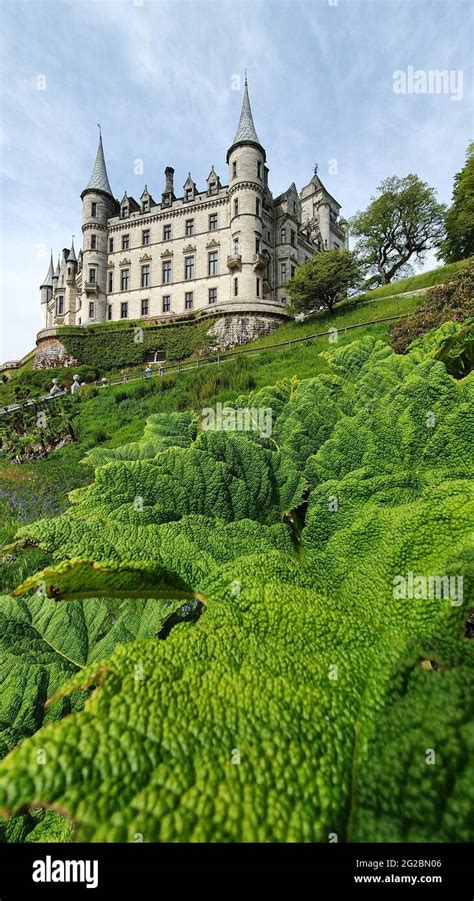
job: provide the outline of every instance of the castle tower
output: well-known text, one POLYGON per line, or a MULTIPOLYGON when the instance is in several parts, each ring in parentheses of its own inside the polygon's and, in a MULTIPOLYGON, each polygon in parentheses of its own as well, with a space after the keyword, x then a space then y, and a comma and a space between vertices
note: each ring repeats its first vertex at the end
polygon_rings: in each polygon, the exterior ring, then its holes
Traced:
POLYGON ((46 328, 48 325, 48 304, 52 296, 53 286, 53 281, 54 273, 52 252, 51 250, 50 264, 44 280, 40 287, 41 305, 41 316, 42 328, 46 328))
POLYGON ((60 273, 60 263, 59 254, 58 256, 58 261, 52 279, 52 292, 54 296, 54 294, 56 290, 60 273))
POLYGON ((88 184, 81 194, 83 205, 83 220, 82 228, 83 238, 81 316, 82 324, 106 321, 107 299, 107 271, 108 231, 107 220, 117 212, 117 206, 110 187, 105 162, 101 134, 97 154, 92 174, 88 184))
POLYGON ((240 120, 234 140, 227 153, 227 162, 229 166, 230 236, 228 266, 232 274, 230 301, 255 304, 262 300, 267 263, 265 258, 262 254, 264 237, 263 216, 263 202, 265 191, 265 168, 266 154, 257 136, 253 120, 249 99, 247 78, 245 78, 244 93, 240 120))
POLYGON ((65 308, 68 318, 68 324, 72 325, 76 323, 77 299, 76 278, 78 263, 76 256, 74 244, 74 237, 73 235, 70 249, 66 261, 66 280, 65 303, 65 308))

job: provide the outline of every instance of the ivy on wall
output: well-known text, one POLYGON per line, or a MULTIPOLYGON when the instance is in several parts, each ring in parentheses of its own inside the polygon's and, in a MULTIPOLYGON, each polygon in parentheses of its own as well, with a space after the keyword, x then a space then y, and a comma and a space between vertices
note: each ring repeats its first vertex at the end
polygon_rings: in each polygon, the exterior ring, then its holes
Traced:
POLYGON ((167 360, 179 360, 197 353, 205 353, 209 348, 209 338, 207 334, 211 323, 207 320, 199 322, 185 322, 179 325, 171 326, 146 325, 139 321, 129 321, 112 325, 106 323, 82 327, 66 326, 58 328, 57 335, 66 348, 66 352, 85 365, 103 370, 129 365, 136 365, 145 361, 148 350, 164 350, 167 360))

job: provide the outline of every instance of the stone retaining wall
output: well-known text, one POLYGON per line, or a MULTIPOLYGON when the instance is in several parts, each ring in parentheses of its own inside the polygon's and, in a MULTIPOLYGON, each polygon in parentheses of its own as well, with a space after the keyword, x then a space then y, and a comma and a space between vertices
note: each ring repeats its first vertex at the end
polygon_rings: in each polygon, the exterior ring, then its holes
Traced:
POLYGON ((212 349, 226 351, 264 336, 277 329, 282 323, 281 319, 272 316, 254 315, 242 316, 234 315, 218 319, 211 327, 207 333, 211 340, 212 349))
POLYGON ((52 337, 41 340, 38 344, 35 356, 34 369, 49 369, 59 367, 77 366, 79 362, 67 353, 65 346, 60 342, 58 338, 52 337))

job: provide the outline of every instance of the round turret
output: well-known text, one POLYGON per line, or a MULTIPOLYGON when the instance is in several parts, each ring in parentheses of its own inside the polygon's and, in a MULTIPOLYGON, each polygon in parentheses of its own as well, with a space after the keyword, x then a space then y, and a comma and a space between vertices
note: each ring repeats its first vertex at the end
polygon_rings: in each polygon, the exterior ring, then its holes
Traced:
POLYGON ((227 154, 229 169, 230 228, 230 243, 228 266, 232 273, 230 299, 237 302, 254 304, 263 298, 264 279, 266 275, 267 262, 263 252, 265 233, 263 221, 263 202, 265 190, 265 151, 258 139, 253 121, 248 93, 247 79, 245 80, 244 93, 241 115, 235 138, 227 154))
POLYGON ((82 230, 83 234, 82 277, 82 325, 94 322, 105 322, 107 305, 106 298, 107 283, 108 219, 116 213, 116 202, 111 192, 106 169, 101 135, 97 155, 91 179, 81 195, 83 205, 82 230))

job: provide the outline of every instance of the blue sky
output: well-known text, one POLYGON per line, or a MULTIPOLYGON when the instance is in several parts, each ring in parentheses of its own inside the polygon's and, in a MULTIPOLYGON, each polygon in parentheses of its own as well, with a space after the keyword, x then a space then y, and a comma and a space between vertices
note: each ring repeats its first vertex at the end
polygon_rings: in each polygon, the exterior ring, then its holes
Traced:
POLYGON ((235 89, 235 77, 248 70, 250 96, 257 132, 267 152, 270 186, 275 196, 294 181, 299 189, 310 180, 316 160, 320 177, 339 202, 346 218, 365 206, 383 178, 415 172, 437 189, 440 200, 450 202, 453 174, 462 167, 468 142, 473 138, 472 66, 474 6, 468 0, 185 0, 1 0, 0 11, 2 41, 1 184, 1 331, 0 360, 15 359, 32 348, 40 322, 39 286, 47 270, 50 246, 56 255, 76 235, 76 249, 81 245, 81 192, 90 177, 96 151, 100 121, 110 182, 119 200, 125 191, 138 198, 146 182, 156 200, 163 190, 165 165, 175 167, 175 188, 181 188, 189 171, 201 189, 213 163, 223 183, 228 183, 225 160, 239 117, 242 93, 235 89), (463 71, 463 98, 457 101, 446 95, 393 93, 393 72, 413 65, 415 69, 463 71), (143 160, 143 176, 133 173, 136 159, 143 160))

